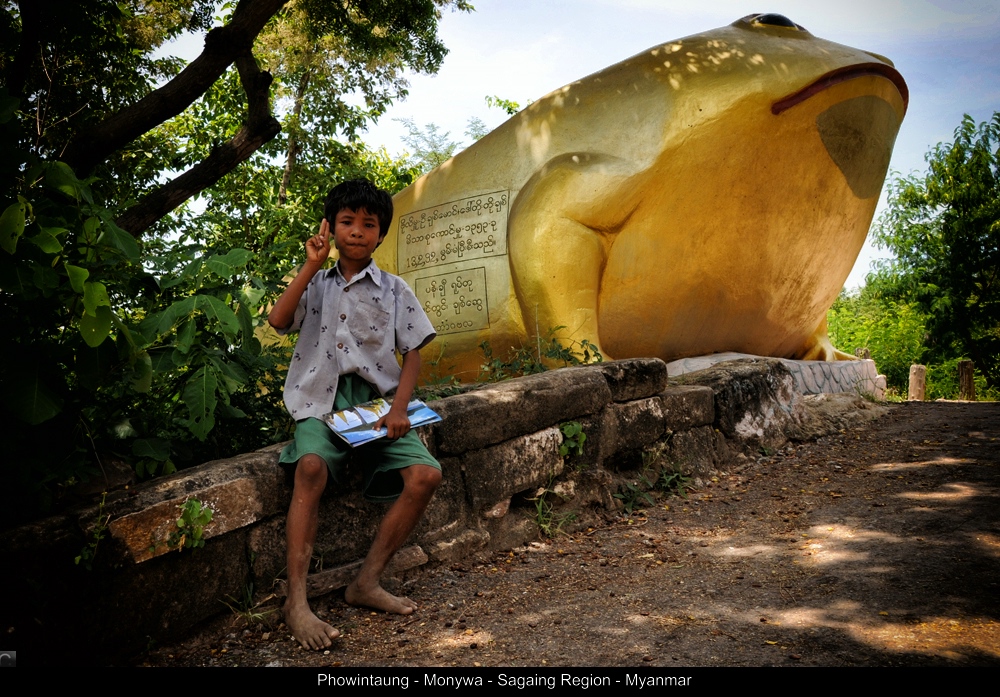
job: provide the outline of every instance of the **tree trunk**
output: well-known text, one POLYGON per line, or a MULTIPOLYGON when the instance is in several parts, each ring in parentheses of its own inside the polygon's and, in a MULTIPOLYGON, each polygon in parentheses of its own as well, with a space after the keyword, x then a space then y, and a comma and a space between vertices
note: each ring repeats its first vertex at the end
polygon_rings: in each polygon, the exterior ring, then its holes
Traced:
POLYGON ((211 30, 206 36, 204 51, 177 76, 136 103, 110 116, 88 132, 79 134, 68 148, 64 159, 82 178, 114 152, 169 119, 179 114, 205 93, 236 59, 251 49, 254 41, 267 22, 285 5, 288 0, 240 0, 228 25, 211 30))
POLYGON ((269 92, 272 76, 260 70, 249 49, 235 61, 248 99, 249 111, 247 123, 230 141, 217 148, 205 159, 178 177, 150 193, 116 220, 119 226, 135 237, 189 198, 216 182, 245 160, 280 132, 280 124, 269 112, 269 92))
POLYGON ((974 363, 970 360, 963 360, 958 362, 958 369, 960 388, 959 398, 963 400, 976 401, 976 393, 974 379, 974 363))
POLYGON ((294 167, 299 150, 298 137, 300 130, 300 117, 304 101, 305 94, 311 77, 311 69, 306 69, 297 86, 292 114, 289 124, 288 145, 286 153, 286 161, 278 194, 278 206, 284 206, 287 200, 287 191, 290 184, 292 170, 294 167))

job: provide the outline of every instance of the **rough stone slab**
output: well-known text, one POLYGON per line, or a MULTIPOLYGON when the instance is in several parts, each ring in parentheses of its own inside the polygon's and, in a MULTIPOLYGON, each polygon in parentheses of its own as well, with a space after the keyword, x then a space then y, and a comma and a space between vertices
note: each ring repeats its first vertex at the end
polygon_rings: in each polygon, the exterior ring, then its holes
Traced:
POLYGON ((585 436, 583 455, 571 455, 567 460, 567 466, 574 469, 599 467, 617 451, 618 435, 618 418, 610 408, 605 408, 600 413, 579 419, 585 436))
POLYGON ((468 393, 452 396, 435 403, 434 408, 442 416, 443 424, 436 430, 439 452, 458 454, 483 448, 569 420, 596 413, 611 401, 611 392, 602 372, 583 368, 566 368, 511 380, 468 393))
POLYGON ((444 527, 453 521, 467 518, 467 499, 461 461, 456 457, 439 459, 442 469, 442 480, 426 510, 419 525, 428 529, 444 527))
POLYGON ((666 388, 660 395, 667 429, 674 432, 687 430, 691 428, 713 424, 715 418, 714 393, 710 387, 695 385, 680 385, 666 388))
POLYGON ((515 513, 500 519, 489 521, 488 527, 489 531, 488 550, 493 551, 510 550, 524 545, 528 542, 539 539, 539 530, 535 520, 527 515, 525 509, 520 509, 515 513))
POLYGON ((798 396, 794 379, 782 361, 775 359, 742 359, 719 363, 707 369, 687 374, 673 379, 680 384, 695 384, 710 387, 714 392, 715 426, 738 446, 750 449, 779 447, 787 441, 785 431, 794 421, 793 413, 798 396))
POLYGON ((664 455, 668 462, 680 467, 681 471, 704 474, 725 466, 731 461, 733 454, 728 447, 724 436, 710 426, 701 426, 674 434, 665 450, 664 455))
MULTIPOLYGON (((285 490, 285 473, 278 464, 278 455, 276 449, 266 452, 258 451, 220 460, 210 461, 196 467, 183 470, 167 477, 158 478, 134 488, 131 496, 107 504, 104 511, 114 518, 137 511, 156 503, 178 499, 184 500, 199 491, 242 478, 250 478, 261 483, 259 489, 262 494, 270 495, 275 493, 274 488, 278 487, 277 501, 281 501, 281 507, 287 507, 287 494, 285 490)), ((91 511, 97 511, 95 506, 91 511)))
POLYGON ((490 534, 484 530, 477 530, 469 529, 452 539, 434 544, 429 550, 429 557, 436 562, 452 562, 469 556, 487 547, 490 542, 490 534))
MULTIPOLYGON (((307 597, 312 598, 318 597, 347 586, 355 579, 362 565, 363 559, 350 564, 312 574, 307 577, 307 597)), ((385 573, 391 576, 427 563, 429 559, 423 549, 415 545, 400 549, 386 567, 385 573)), ((282 597, 287 597, 287 583, 284 579, 275 584, 275 595, 282 597)))
POLYGON ((552 478, 563 471, 564 462, 559 453, 562 435, 558 428, 553 427, 487 448, 467 453, 461 457, 466 493, 475 511, 479 511, 491 507, 499 501, 531 488, 546 486, 552 478))
POLYGON ((622 402, 651 397, 661 392, 667 385, 667 365, 659 358, 638 358, 611 361, 581 368, 581 370, 592 370, 601 372, 608 383, 613 402, 622 402))
POLYGON ((799 441, 814 440, 837 432, 847 428, 852 428, 888 412, 888 407, 883 404, 875 403, 855 393, 842 393, 805 395, 799 403, 795 412, 795 423, 789 426, 786 432, 790 439, 799 441))
POLYGON ((194 491, 182 497, 158 503, 136 512, 110 521, 108 527, 112 536, 123 543, 137 564, 174 550, 166 546, 170 534, 178 529, 176 523, 180 514, 179 507, 190 498, 196 499, 213 509, 213 519, 204 529, 204 539, 208 539, 251 524, 264 517, 256 481, 248 478, 242 478, 220 483, 208 488, 194 491))
POLYGON ((665 421, 661 402, 658 396, 645 399, 632 401, 624 404, 614 404, 608 407, 617 422, 617 437, 616 451, 620 452, 641 449, 650 445, 661 439, 666 431, 665 421))
MULTIPOLYGON (((835 361, 809 361, 778 358, 769 360, 777 360, 784 364, 794 378, 797 392, 804 395, 821 394, 856 393, 867 395, 879 400, 884 398, 886 386, 885 377, 878 374, 875 364, 871 359, 835 361)), ((669 375, 674 377, 705 369, 722 362, 743 359, 761 359, 762 357, 733 352, 715 354, 680 359, 667 364, 669 375)))

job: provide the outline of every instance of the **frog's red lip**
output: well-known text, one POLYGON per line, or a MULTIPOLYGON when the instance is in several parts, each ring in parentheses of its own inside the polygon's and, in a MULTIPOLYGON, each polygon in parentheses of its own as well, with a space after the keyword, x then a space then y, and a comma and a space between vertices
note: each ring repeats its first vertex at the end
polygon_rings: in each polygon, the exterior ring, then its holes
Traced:
POLYGON ((773 114, 777 115, 790 108, 806 100, 816 94, 836 84, 860 77, 873 75, 883 77, 893 82, 902 97, 904 105, 904 115, 908 104, 908 88, 901 74, 893 68, 883 63, 864 63, 836 69, 825 74, 810 84, 794 93, 773 103, 771 110, 773 114))

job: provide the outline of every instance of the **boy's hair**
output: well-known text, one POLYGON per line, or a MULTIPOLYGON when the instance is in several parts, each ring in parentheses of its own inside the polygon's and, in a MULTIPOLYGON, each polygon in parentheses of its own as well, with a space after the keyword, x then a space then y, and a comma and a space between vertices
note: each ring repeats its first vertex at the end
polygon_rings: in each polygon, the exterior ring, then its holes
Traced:
POLYGON ((387 234, 393 215, 393 206, 392 199, 389 193, 376 187, 372 182, 364 179, 356 179, 342 182, 336 186, 329 192, 324 205, 324 216, 332 226, 338 213, 345 208, 354 211, 362 209, 378 218, 380 229, 380 238, 387 234))

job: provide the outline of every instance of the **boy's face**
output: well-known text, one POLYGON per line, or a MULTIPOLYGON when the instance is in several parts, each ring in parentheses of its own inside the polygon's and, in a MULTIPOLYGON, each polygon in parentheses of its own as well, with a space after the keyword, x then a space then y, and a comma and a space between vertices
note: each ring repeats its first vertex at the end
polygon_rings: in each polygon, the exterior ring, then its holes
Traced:
POLYGON ((353 210, 344 207, 337 214, 333 222, 335 247, 339 250, 341 258, 345 258, 357 262, 366 262, 381 242, 379 221, 376 215, 368 213, 365 209, 353 210))

